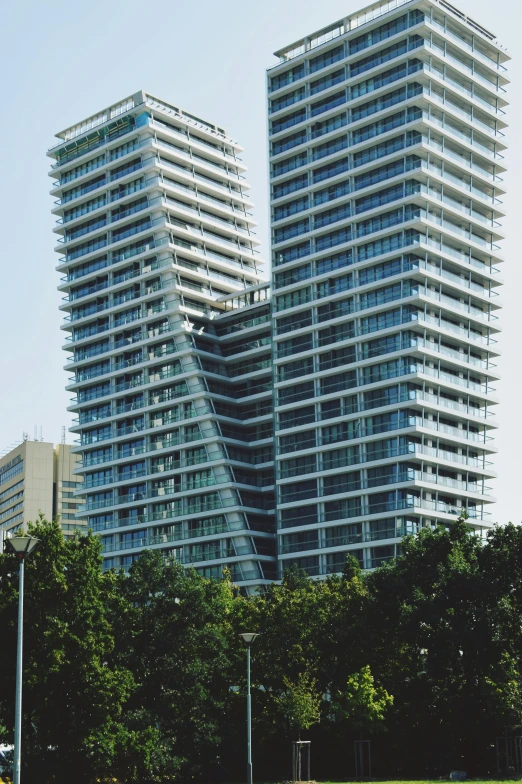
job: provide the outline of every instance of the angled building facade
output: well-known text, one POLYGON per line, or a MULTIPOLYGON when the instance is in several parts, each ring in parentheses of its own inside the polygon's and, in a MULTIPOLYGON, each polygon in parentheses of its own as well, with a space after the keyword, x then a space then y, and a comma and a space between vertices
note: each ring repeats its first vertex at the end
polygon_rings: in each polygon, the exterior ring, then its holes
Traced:
POLYGON ((276 53, 281 62, 268 71, 268 93, 272 258, 277 501, 280 570, 294 562, 314 576, 339 571, 349 551, 368 569, 397 554, 401 537, 424 526, 450 522, 464 509, 477 529, 487 528, 494 418, 498 318, 499 254, 505 115, 506 54, 490 33, 442 0, 393 0, 374 4, 276 53))
POLYGON ((491 33, 442 0, 391 0, 374 4, 276 53, 280 62, 267 72, 272 250, 271 285, 264 281, 239 145, 222 130, 142 91, 63 132, 52 150, 56 223, 70 385, 83 505, 78 512, 102 538, 105 568, 128 568, 145 548, 155 548, 210 577, 219 577, 226 566, 246 594, 277 578, 293 563, 317 578, 341 571, 349 552, 367 569, 397 556, 403 536, 440 523, 448 525, 464 510, 478 532, 490 527, 491 490, 498 321, 503 159, 508 56, 491 33))
POLYGON ((57 135, 60 143, 51 150, 53 185, 64 318, 65 348, 69 353, 71 405, 84 485, 82 513, 92 530, 101 534, 106 567, 127 568, 145 547, 157 548, 208 576, 220 575, 226 565, 245 590, 276 577, 272 458, 271 387, 270 341, 267 290, 260 277, 263 264, 258 254, 240 147, 225 131, 141 91, 57 135), (221 334, 227 347, 222 355, 218 345, 221 334), (229 314, 237 296, 237 316, 229 314))

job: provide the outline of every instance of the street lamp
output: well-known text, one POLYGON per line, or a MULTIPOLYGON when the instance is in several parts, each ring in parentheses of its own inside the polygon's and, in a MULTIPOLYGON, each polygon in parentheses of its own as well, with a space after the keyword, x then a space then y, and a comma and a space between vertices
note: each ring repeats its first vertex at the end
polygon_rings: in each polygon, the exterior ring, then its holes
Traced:
POLYGON ((20 784, 21 756, 21 718, 22 696, 22 660, 23 638, 23 603, 24 581, 24 562, 26 557, 32 553, 39 544, 39 540, 30 536, 14 536, 5 540, 6 549, 12 552, 17 556, 19 563, 19 592, 18 615, 17 647, 16 682, 15 711, 14 754, 14 773, 13 784, 20 784))
POLYGON ((251 749, 251 699, 250 676, 250 648, 254 641, 259 635, 256 633, 241 633, 240 636, 247 647, 247 784, 253 784, 252 760, 251 749))

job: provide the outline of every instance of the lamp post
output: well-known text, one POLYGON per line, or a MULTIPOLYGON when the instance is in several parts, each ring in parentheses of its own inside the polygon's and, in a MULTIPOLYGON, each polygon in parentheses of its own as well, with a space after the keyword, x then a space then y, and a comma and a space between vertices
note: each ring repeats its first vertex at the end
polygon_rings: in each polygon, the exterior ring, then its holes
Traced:
POLYGON ((19 562, 19 592, 18 615, 17 644, 16 680, 15 703, 14 753, 14 771, 13 784, 20 784, 21 756, 21 718, 22 694, 23 612, 24 572, 24 560, 39 545, 39 540, 30 536, 14 536, 5 540, 6 549, 16 555, 19 562))
POLYGON ((258 635, 255 633, 242 633, 240 635, 247 648, 247 784, 253 784, 253 774, 251 748, 251 698, 250 675, 250 649, 252 644, 258 635))

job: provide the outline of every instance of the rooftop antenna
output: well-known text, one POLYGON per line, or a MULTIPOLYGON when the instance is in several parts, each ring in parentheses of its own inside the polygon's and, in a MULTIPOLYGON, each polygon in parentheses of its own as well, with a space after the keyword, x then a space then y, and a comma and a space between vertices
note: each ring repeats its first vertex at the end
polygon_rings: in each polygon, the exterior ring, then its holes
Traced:
POLYGON ((34 425, 34 439, 33 439, 35 442, 38 441, 38 429, 37 425, 34 425))
POLYGON ((29 437, 28 433, 25 430, 23 433, 23 442, 28 441, 29 437))
POLYGON ((62 426, 61 429, 61 444, 64 445, 66 444, 66 426, 62 426))
POLYGON ((39 429, 40 437, 39 439, 42 443, 44 439, 43 438, 42 426, 40 425, 39 429))

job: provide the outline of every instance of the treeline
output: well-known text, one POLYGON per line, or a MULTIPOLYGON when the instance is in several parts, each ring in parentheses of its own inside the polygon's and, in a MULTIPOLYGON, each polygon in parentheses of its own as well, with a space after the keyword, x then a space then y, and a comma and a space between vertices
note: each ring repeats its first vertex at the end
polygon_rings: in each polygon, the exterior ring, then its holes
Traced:
MULTIPOLYGON (((445 775, 455 767, 482 776, 496 771, 495 738, 520 732, 522 701, 522 526, 497 527, 481 542, 460 518, 449 530, 425 531, 404 541, 402 558, 371 573, 362 573, 354 559, 348 558, 343 575, 316 582, 293 570, 256 598, 243 598, 229 580, 209 581, 150 550, 133 565, 129 575, 101 571, 100 540, 90 534, 65 541, 58 523, 41 520, 31 529, 41 545, 26 563, 22 773, 24 784, 91 784, 97 781, 149 784, 176 781, 242 781, 246 767, 246 653, 238 633, 245 631, 260 633, 252 648, 253 761, 255 779, 281 781, 291 777, 291 740, 311 739, 313 778, 345 780, 354 776, 354 740, 371 739, 373 776, 393 778, 445 775)), ((12 744, 14 713, 17 593, 17 568, 12 555, 0 554, 0 742, 12 744)))

